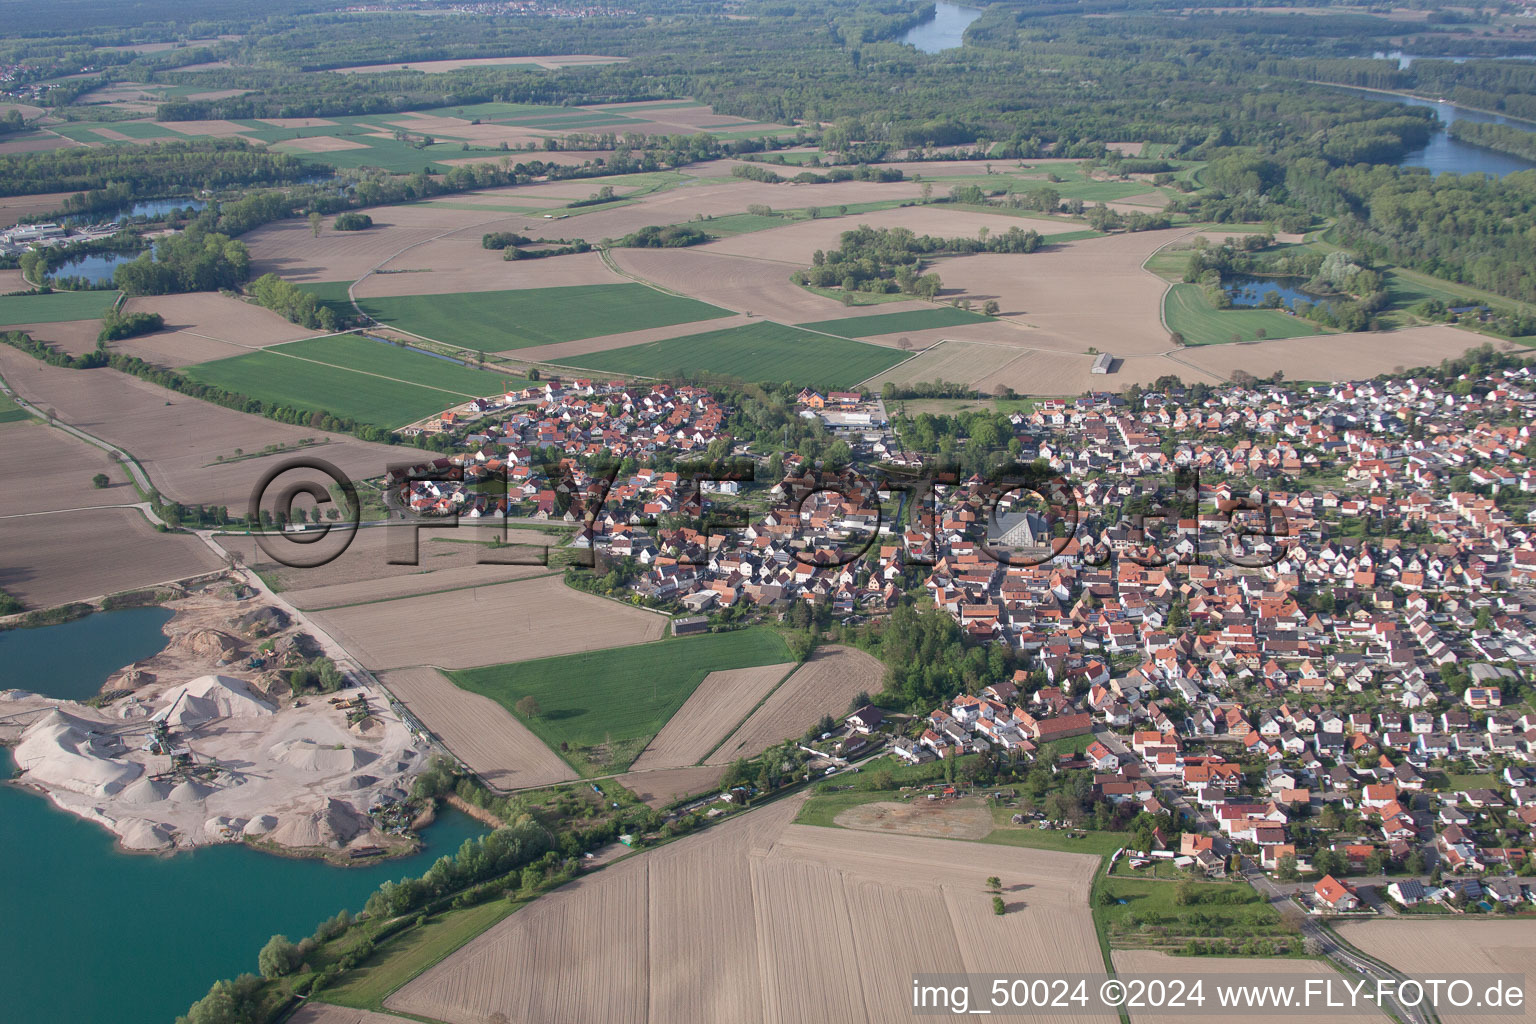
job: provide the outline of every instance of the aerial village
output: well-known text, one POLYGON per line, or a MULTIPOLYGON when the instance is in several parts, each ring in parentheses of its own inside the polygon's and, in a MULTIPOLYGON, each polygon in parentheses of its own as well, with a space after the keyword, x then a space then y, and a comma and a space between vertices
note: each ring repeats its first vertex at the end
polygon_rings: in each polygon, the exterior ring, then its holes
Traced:
MULTIPOLYGON (((1327 913, 1432 902, 1488 910, 1536 899, 1536 715, 1506 710, 1530 697, 1536 660, 1536 469, 1532 463, 1536 378, 1522 367, 1478 378, 1230 388, 1195 403, 1183 389, 1041 401, 1010 417, 1022 461, 1042 460, 1073 485, 1079 513, 1066 531, 1005 495, 994 514, 981 479, 955 480, 921 515, 893 516, 890 495, 865 482, 829 486, 830 475, 793 453, 782 457, 783 479, 763 480, 764 458, 728 437, 722 402, 705 387, 554 381, 448 414, 433 428, 454 437, 459 449, 399 479, 415 513, 591 521, 576 539, 631 569, 623 578, 634 598, 692 613, 701 627, 716 613, 782 615, 805 604, 852 623, 883 615, 908 591, 950 613, 970 640, 1010 646, 1026 666, 1014 678, 905 722, 865 707, 841 724, 830 748, 853 757, 881 751, 912 763, 978 752, 1031 760, 1070 742, 1059 768, 1092 771, 1094 800, 1195 819, 1175 848, 1132 851, 1132 867, 1163 857, 1217 876, 1251 856, 1281 885, 1310 870, 1323 880, 1294 888, 1306 908, 1327 913), (756 483, 708 482, 642 465, 661 452, 675 460, 732 454, 757 461, 756 483), (686 524, 753 491, 767 496, 741 528, 707 533, 686 524), (599 454, 629 461, 587 510, 561 495, 594 492, 585 457, 599 454), (1230 522, 1263 503, 1284 528, 1233 545, 1230 522), (1155 500, 1179 470, 1199 495, 1172 515, 1155 500), (1020 542, 1035 558, 998 558, 999 538, 1020 542), (502 497, 473 485, 504 472, 509 486, 502 497), (1455 788, 1425 785, 1443 775, 1455 788)), ((878 396, 805 390, 795 402, 849 442, 859 467, 912 465, 878 396)))

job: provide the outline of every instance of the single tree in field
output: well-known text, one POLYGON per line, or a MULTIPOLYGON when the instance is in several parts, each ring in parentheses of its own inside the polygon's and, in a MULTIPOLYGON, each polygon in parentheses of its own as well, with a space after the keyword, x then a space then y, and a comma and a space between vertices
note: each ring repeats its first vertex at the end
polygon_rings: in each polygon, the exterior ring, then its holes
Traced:
POLYGON ((98 489, 102 489, 108 487, 110 483, 110 478, 104 473, 98 473, 92 477, 92 484, 98 489))
POLYGON ((996 876, 989 876, 986 880, 986 885, 989 890, 995 891, 1000 891, 1001 887, 1000 877, 996 876))
POLYGON ((308 221, 314 237, 318 237, 320 233, 323 219, 322 215, 317 211, 312 211, 308 216, 308 221))
POLYGON ((542 714, 542 707, 533 695, 526 695, 518 700, 515 705, 516 710, 523 718, 536 718, 542 714))
POLYGON ((994 299, 986 301, 983 307, 983 311, 986 315, 995 316, 1000 312, 1000 305, 998 301, 994 299))
POLYGON ((995 915, 1000 916, 1004 915, 1006 911, 1006 906, 1005 902, 1001 896, 994 895, 992 898, 992 908, 995 915))
POLYGON ((898 339, 898 348, 902 351, 910 351, 913 347, 913 343, 910 338, 906 336, 903 336, 898 339))

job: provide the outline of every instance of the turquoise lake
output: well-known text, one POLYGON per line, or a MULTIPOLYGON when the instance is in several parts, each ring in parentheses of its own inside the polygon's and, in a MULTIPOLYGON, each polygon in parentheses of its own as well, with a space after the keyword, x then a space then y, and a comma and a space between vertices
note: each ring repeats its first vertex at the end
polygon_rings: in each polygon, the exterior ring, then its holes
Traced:
POLYGON ((174 613, 158 606, 91 614, 66 624, 32 629, 17 629, 0 632, 0 689, 20 689, 65 699, 82 700, 95 696, 109 675, 126 665, 153 656, 163 649, 169 640, 161 630, 174 613))

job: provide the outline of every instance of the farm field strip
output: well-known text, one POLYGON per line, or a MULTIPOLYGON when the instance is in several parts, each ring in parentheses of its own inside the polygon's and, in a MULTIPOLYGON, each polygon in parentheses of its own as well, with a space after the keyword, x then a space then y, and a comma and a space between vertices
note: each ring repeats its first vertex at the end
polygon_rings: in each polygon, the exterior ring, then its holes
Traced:
POLYGON ((895 333, 991 322, 994 318, 957 307, 941 306, 932 309, 860 316, 798 324, 800 328, 856 339, 895 333))
POLYGON ((665 627, 665 618, 573 590, 559 576, 542 576, 525 580, 312 613, 313 618, 368 668, 383 669, 428 665, 457 669, 496 664, 514 655, 534 659, 588 651, 596 641, 612 645, 639 644, 659 638, 665 627))
POLYGON ((876 693, 882 686, 884 666, 869 654, 851 647, 833 646, 819 649, 771 693, 759 708, 708 757, 709 764, 727 764, 741 757, 752 757, 776 743, 801 734, 824 714, 839 715, 859 692, 876 693))
POLYGON ((710 672, 630 767, 635 771, 692 766, 703 760, 706 754, 722 741, 744 716, 794 669, 792 663, 710 672))
POLYGON ((502 790, 540 787, 576 779, 576 773, 546 745, 495 701, 458 687, 437 669, 422 666, 382 673, 379 680, 463 762, 489 785, 502 790))
MULTIPOLYGON (((586 877, 504 919, 386 999, 388 1009, 461 1024, 476 1024, 502 1012, 510 1019, 593 1020, 617 1011, 625 1021, 664 1023, 686 1018, 760 1024, 830 1020, 893 1020, 907 1012, 911 975, 918 971, 1005 971, 1021 949, 1030 951, 1036 972, 1100 972, 1102 963, 1086 901, 1097 857, 917 837, 874 835, 790 824, 801 800, 791 796, 586 877), (995 917, 981 880, 992 873, 1026 892, 1002 918, 995 917), (600 961, 614 969, 602 985, 578 984, 568 965, 600 961)), ((1073 1018, 1114 1021, 1113 1014, 1073 1018)))

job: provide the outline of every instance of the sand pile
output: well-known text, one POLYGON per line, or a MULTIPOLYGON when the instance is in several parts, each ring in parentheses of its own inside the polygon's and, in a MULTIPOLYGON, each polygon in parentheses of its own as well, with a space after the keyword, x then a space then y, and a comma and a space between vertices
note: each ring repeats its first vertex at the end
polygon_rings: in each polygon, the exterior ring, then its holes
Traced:
POLYGON ((277 818, 270 814, 261 814, 254 817, 245 824, 242 830, 246 836, 260 836, 271 832, 277 825, 277 818))
POLYGON ((204 675, 183 686, 169 689, 162 694, 162 707, 153 717, 168 722, 171 726, 194 727, 219 718, 268 716, 273 714, 275 709, 252 694, 244 681, 232 677, 217 675, 204 675))
POLYGON ((112 796, 139 777, 143 770, 142 766, 113 756, 122 752, 121 744, 116 738, 99 734, 91 723, 54 709, 24 731, 14 754, 17 765, 27 772, 31 781, 90 796, 112 796))
POLYGON ((134 806, 143 806, 156 803, 166 799, 172 790, 168 784, 155 781, 144 775, 125 787, 118 795, 118 800, 122 803, 134 806))
POLYGON ((376 755, 360 749, 350 747, 324 746, 310 739, 302 738, 276 744, 268 750, 277 761, 308 771, 332 773, 350 772, 366 765, 376 759, 376 755))
POLYGON ((199 802, 203 800, 214 791, 212 788, 190 779, 185 779, 174 787, 167 796, 169 800, 179 803, 190 803, 199 802))
POLYGON ((119 819, 115 826, 124 848, 135 850, 156 850, 168 848, 172 845, 172 831, 168 826, 139 818, 119 819))
POLYGON ((284 815, 269 837, 274 842, 291 847, 315 847, 324 846, 338 848, 371 826, 346 804, 334 798, 326 798, 318 808, 311 812, 296 812, 284 815))
POLYGON ((190 631, 173 641, 177 647, 203 657, 217 659, 241 648, 242 644, 237 638, 221 631, 209 628, 199 628, 190 631))

